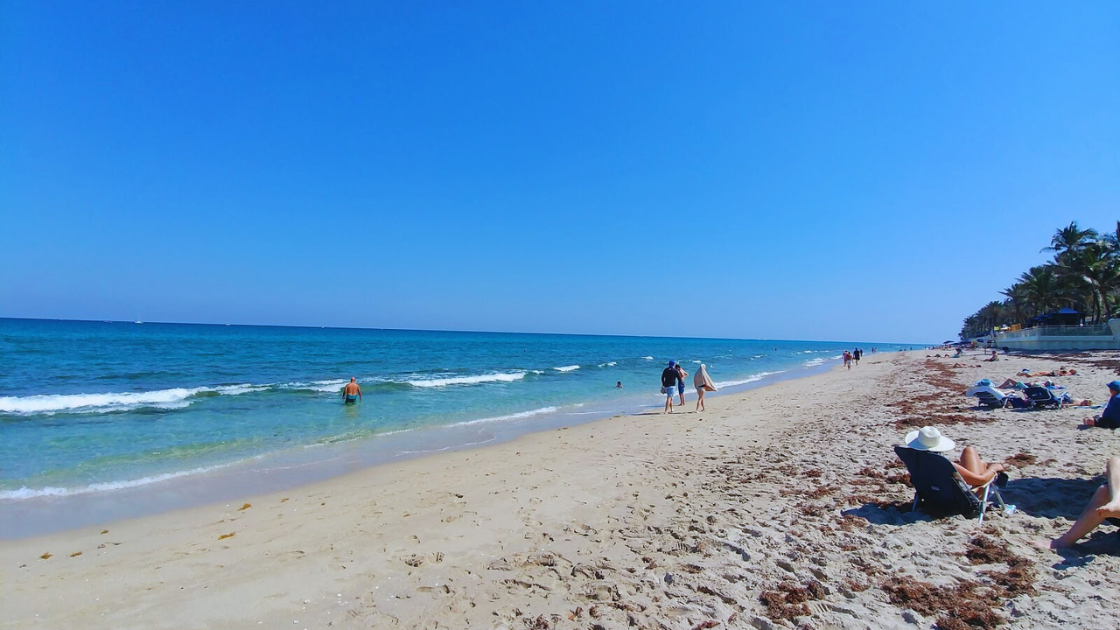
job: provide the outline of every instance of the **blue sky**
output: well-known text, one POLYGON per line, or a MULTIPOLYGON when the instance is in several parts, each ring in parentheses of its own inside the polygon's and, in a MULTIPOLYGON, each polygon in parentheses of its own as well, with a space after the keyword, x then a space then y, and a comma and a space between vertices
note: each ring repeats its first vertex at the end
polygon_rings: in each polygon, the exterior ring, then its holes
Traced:
POLYGON ((962 319, 1047 255, 1039 252, 1056 228, 1072 221, 1107 229, 1120 217, 1120 4, 916 2, 778 3, 559 2, 555 3, 308 3, 18 2, 0 2, 0 316, 771 338, 927 342, 954 337, 962 319))

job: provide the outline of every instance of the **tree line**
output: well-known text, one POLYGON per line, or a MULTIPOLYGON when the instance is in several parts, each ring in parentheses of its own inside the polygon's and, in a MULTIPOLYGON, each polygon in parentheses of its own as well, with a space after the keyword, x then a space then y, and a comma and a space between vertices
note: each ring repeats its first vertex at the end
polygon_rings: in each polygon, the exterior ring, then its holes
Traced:
POLYGON ((964 339, 982 336, 999 326, 1017 324, 1027 326, 1031 319, 1067 307, 1081 314, 1084 322, 1092 324, 1105 322, 1115 313, 1120 313, 1120 220, 1114 231, 1108 232, 1080 228, 1074 220, 1066 227, 1057 230, 1051 239, 1051 244, 1040 251, 1054 251, 1053 260, 1042 265, 1032 267, 1013 284, 1000 292, 1005 299, 993 300, 965 319, 960 336, 964 339))

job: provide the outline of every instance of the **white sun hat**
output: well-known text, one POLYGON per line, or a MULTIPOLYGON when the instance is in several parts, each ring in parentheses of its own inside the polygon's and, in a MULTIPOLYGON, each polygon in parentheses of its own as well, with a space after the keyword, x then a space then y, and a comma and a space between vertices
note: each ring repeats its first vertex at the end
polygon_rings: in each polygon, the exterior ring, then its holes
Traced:
POLYGON ((913 431, 907 434, 904 441, 908 447, 917 450, 923 450, 937 452, 945 452, 953 449, 955 445, 952 440, 943 436, 937 428, 931 426, 927 426, 917 430, 913 431))

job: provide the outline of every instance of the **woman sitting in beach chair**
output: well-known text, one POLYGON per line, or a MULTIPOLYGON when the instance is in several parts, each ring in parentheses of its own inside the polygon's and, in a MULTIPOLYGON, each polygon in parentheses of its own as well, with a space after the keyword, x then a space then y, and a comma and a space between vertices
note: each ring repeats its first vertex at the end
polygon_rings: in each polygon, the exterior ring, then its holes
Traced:
POLYGON ((927 426, 906 435, 904 446, 895 447, 895 452, 907 467, 911 475, 911 483, 916 491, 914 503, 915 510, 921 504, 931 505, 940 511, 964 513, 971 516, 978 513, 982 522, 986 510, 987 498, 994 498, 1001 507, 1006 508, 996 486, 1002 486, 1007 480, 1003 464, 986 464, 973 447, 966 447, 957 461, 948 460, 942 454, 955 448, 954 441, 944 437, 936 427, 927 426), (953 479, 954 474, 959 478, 959 482, 953 479))

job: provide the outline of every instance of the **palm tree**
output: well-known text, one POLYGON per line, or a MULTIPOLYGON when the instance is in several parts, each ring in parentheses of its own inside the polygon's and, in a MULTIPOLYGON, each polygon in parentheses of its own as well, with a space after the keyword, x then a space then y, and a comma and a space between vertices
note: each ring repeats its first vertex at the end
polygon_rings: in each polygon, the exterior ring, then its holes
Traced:
POLYGON ((998 324, 1003 315, 1003 303, 999 301, 991 301, 980 310, 981 319, 985 322, 985 329, 989 331, 995 328, 998 324))
POLYGON ((1093 321, 1098 322, 1109 315, 1110 309, 1105 296, 1117 286, 1118 259, 1110 251, 1107 241, 1103 239, 1084 244, 1076 250, 1067 250, 1059 267, 1062 274, 1069 276, 1083 287, 1087 298, 1085 302, 1093 314, 1093 321))
POLYGON ((1001 294, 1008 298, 1007 302, 1015 314, 1015 322, 1021 324, 1025 323, 1024 310, 1027 304, 1027 300, 1025 288, 1022 282, 1016 282, 1010 287, 1001 291, 1001 294))
POLYGON ((1110 250, 1114 253, 1120 252, 1120 221, 1117 221, 1116 229, 1115 232, 1110 232, 1103 235, 1103 238, 1108 245, 1110 250))
POLYGON ((1037 314, 1049 312, 1057 303, 1057 284, 1053 266, 1034 266, 1027 272, 1021 275, 1019 282, 1023 287, 1024 296, 1029 307, 1037 314))
POLYGON ((1055 251, 1056 257, 1067 251, 1075 251, 1087 243, 1095 241, 1098 237, 1096 230, 1090 229, 1083 230, 1078 227, 1076 221, 1072 221, 1067 227, 1057 230, 1051 240, 1051 245, 1039 251, 1055 251))

